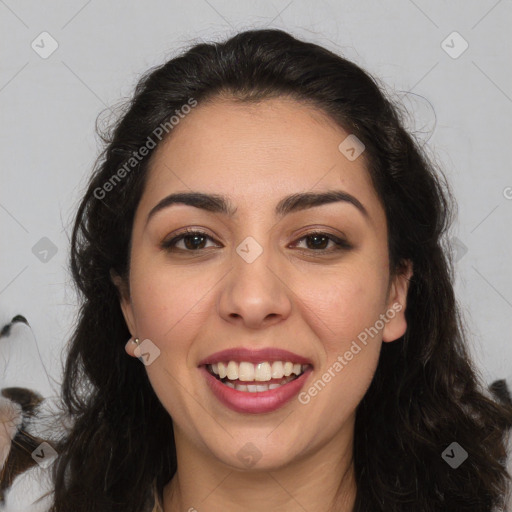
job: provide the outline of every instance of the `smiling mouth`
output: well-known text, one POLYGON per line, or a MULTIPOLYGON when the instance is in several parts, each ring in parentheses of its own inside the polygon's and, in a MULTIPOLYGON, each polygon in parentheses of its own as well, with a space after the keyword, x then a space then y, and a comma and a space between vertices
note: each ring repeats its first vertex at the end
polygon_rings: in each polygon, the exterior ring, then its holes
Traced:
POLYGON ((263 392, 276 389, 296 379, 304 373, 311 365, 294 363, 290 361, 265 361, 255 364, 248 362, 228 361, 205 365, 207 371, 223 384, 230 388, 244 392, 252 393, 263 392))

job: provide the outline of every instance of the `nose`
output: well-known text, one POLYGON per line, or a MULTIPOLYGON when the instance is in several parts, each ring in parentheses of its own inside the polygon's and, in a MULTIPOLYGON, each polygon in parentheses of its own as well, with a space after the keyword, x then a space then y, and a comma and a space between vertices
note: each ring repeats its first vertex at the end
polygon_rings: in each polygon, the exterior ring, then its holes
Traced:
POLYGON ((226 277, 218 301, 218 310, 220 315, 225 321, 252 329, 258 329, 273 325, 283 321, 290 315, 292 304, 290 299, 291 291, 285 277, 276 264, 275 259, 270 258, 269 251, 264 250, 262 254, 255 260, 249 263, 236 253, 233 258, 233 267, 226 277))

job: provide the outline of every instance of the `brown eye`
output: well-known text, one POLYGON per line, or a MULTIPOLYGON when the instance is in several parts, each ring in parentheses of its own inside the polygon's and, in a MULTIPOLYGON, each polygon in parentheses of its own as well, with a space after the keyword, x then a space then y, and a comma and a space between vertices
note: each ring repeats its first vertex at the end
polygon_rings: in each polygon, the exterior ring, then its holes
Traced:
POLYGON ((177 251, 196 252, 205 248, 206 240, 214 240, 208 235, 202 231, 192 230, 188 230, 179 235, 161 243, 161 248, 170 251, 179 250, 177 251), (183 240, 183 247, 178 247, 177 244, 183 240))
POLYGON ((321 232, 312 232, 300 238, 295 244, 296 245, 305 239, 306 243, 306 249, 315 252, 332 252, 340 250, 347 250, 353 247, 346 241, 327 233, 321 232), (330 241, 334 244, 331 249, 327 249, 330 241))

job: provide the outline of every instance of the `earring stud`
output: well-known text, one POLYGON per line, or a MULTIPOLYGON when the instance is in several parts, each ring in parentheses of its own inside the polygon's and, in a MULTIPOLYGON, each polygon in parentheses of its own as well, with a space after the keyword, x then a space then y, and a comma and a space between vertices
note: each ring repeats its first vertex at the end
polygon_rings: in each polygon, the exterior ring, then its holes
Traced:
POLYGON ((140 342, 139 338, 136 338, 132 339, 132 342, 136 344, 138 347, 140 343, 140 342))

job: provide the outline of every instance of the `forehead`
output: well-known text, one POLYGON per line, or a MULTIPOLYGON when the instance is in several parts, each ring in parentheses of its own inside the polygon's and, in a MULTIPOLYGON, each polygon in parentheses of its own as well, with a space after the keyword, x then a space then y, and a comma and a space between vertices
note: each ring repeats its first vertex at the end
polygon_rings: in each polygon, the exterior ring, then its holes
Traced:
POLYGON ((159 145, 150 162, 149 175, 139 209, 147 212, 159 200, 174 191, 197 191, 215 193, 228 196, 238 212, 245 204, 253 209, 273 208, 280 198, 295 192, 341 190, 356 196, 367 208, 372 218, 384 214, 367 170, 364 154, 351 162, 338 148, 349 134, 321 110, 289 98, 272 98, 257 103, 237 102, 227 99, 219 99, 197 106, 175 126, 168 139, 159 145))

